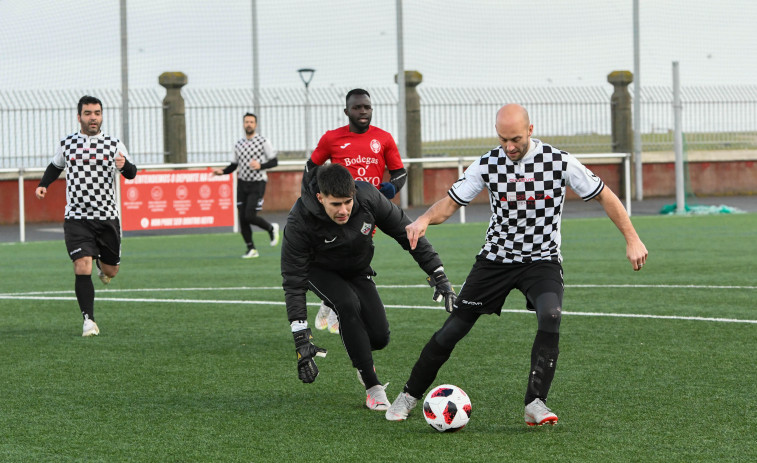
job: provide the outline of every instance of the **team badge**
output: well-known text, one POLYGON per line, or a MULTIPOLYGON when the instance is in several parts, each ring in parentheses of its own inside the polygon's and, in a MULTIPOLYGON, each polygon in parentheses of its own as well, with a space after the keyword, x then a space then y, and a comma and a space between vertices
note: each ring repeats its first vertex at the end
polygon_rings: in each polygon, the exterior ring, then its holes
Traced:
POLYGON ((381 148, 381 144, 378 140, 374 139, 372 139, 370 143, 370 147, 373 152, 377 154, 380 152, 381 148))
POLYGON ((371 224, 367 223, 364 222, 362 226, 361 231, 362 234, 367 235, 370 233, 372 226, 371 224))

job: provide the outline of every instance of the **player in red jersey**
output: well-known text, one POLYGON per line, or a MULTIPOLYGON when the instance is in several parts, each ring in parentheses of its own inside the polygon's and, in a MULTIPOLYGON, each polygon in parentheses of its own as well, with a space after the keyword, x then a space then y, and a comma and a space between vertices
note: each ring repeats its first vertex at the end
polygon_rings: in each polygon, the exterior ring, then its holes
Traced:
MULTIPOLYGON (((309 161, 316 165, 322 165, 327 161, 346 166, 355 180, 367 181, 377 187, 381 193, 389 199, 393 198, 406 182, 407 174, 395 142, 391 134, 377 127, 370 125, 373 111, 370 95, 366 90, 357 88, 349 91, 346 96, 346 105, 344 112, 349 121, 348 125, 326 132, 321 138, 309 161), (388 182, 383 182, 385 169, 389 170, 390 177, 388 182)), ((322 330, 328 327, 331 333, 339 333, 339 324, 336 313, 323 303, 316 318, 316 328, 322 330)))
POLYGON ((405 183, 407 175, 395 142, 391 134, 370 124, 372 117, 371 95, 364 89, 353 89, 347 93, 344 112, 349 121, 348 125, 326 132, 321 138, 310 159, 315 165, 321 165, 329 160, 333 163, 344 165, 356 180, 366 181, 377 187, 387 198, 392 199, 405 183), (391 177, 388 182, 383 182, 384 172, 388 168, 391 177))

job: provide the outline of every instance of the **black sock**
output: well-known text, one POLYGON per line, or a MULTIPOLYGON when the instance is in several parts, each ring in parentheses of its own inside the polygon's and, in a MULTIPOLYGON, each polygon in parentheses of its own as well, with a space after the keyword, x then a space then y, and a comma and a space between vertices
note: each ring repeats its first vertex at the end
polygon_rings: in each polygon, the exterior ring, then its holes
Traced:
POLYGON ((90 319, 94 321, 94 302, 95 292, 92 280, 91 275, 76 275, 75 284, 75 292, 82 315, 84 319, 90 319))
POLYGON ((531 357, 531 366, 525 400, 525 404, 527 405, 537 398, 546 403, 547 398, 555 372, 558 355, 559 333, 551 333, 539 330, 536 335, 532 348, 531 357))
POLYGON ((380 381, 378 380, 377 375, 375 369, 372 365, 367 368, 357 368, 365 385, 366 390, 376 385, 380 385, 380 381))

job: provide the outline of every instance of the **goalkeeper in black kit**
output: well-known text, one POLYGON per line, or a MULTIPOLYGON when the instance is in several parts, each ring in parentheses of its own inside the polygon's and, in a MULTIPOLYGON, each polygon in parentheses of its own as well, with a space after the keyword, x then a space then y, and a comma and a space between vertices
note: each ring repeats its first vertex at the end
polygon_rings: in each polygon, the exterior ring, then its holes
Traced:
POLYGON ((371 352, 388 346, 390 332, 385 310, 374 281, 375 271, 370 267, 374 252, 373 231, 377 227, 408 251, 428 277, 427 281, 434 289, 434 299, 445 304, 447 311, 451 311, 456 295, 444 272, 441 260, 429 242, 423 237, 412 250, 405 229, 411 222, 401 209, 388 200, 370 183, 355 180, 344 166, 333 164, 318 167, 309 160, 303 177, 301 196, 290 210, 283 236, 281 265, 287 312, 295 343, 299 378, 305 383, 312 383, 319 373, 315 360, 316 356, 326 357, 327 351, 315 345, 307 320, 306 293, 308 289, 333 307, 339 319, 342 340, 359 380, 366 390, 366 407, 372 410, 386 411, 390 405, 385 390, 377 376, 371 352))

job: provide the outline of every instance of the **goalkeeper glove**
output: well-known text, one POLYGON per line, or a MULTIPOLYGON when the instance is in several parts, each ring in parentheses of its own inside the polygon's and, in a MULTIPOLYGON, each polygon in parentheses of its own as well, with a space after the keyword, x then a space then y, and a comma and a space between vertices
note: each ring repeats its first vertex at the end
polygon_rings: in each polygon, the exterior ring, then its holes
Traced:
POLYGON ((384 182, 379 185, 379 191, 388 199, 393 199, 396 194, 396 188, 392 183, 388 182, 384 182))
POLYGON ((313 337, 309 328, 294 332, 293 333, 297 356, 297 364, 299 379, 304 383, 310 383, 314 382, 319 372, 316 364, 313 358, 315 356, 326 357, 328 350, 315 346, 312 342, 313 337))
POLYGON ((443 270, 437 270, 427 278, 429 285, 435 288, 433 299, 437 302, 444 300, 445 309, 449 313, 453 312, 453 307, 456 301, 457 296, 454 291, 446 275, 443 270))

